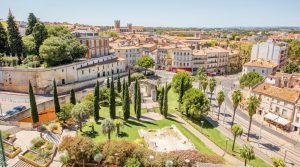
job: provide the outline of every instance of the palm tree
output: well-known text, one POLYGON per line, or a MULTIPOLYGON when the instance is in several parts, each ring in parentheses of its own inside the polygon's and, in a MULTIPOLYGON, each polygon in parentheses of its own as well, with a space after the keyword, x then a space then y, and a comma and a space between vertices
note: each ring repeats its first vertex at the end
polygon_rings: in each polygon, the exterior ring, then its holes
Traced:
POLYGON ((234 151, 234 149, 236 138, 237 136, 241 136, 243 134, 243 130, 241 126, 236 124, 231 127, 231 131, 234 136, 233 144, 232 147, 232 151, 234 151))
POLYGON ((218 119, 219 121, 220 110, 221 106, 225 99, 225 95, 223 91, 221 91, 223 90, 219 91, 216 98, 218 105, 219 108, 218 113, 218 119))
POLYGON ((250 117, 249 124, 247 139, 249 141, 250 132, 252 123, 252 118, 255 113, 256 113, 256 109, 258 108, 260 104, 260 100, 254 95, 255 96, 250 96, 247 100, 247 106, 249 117, 250 117))
POLYGON ((255 154, 253 150, 253 147, 251 146, 244 145, 240 152, 241 157, 245 160, 245 164, 244 162, 245 167, 246 167, 247 163, 247 160, 250 160, 248 161, 255 159, 255 154))
POLYGON ((204 69, 202 68, 198 71, 198 75, 197 73, 198 77, 199 83, 199 89, 201 89, 201 86, 203 90, 203 85, 202 84, 205 77, 206 79, 206 76, 204 72, 204 69))
POLYGON ((206 75, 204 78, 203 76, 201 83, 203 92, 205 93, 206 91, 206 89, 208 85, 208 81, 206 75))
POLYGON ((232 95, 233 109, 234 109, 232 121, 231 126, 233 126, 236 112, 236 110, 238 106, 242 99, 242 94, 240 90, 235 90, 232 95))
POLYGON ((212 97, 214 90, 216 86, 216 80, 213 78, 212 77, 209 81, 209 90, 211 95, 210 100, 210 105, 211 103, 212 97))
POLYGON ((117 120, 114 120, 114 123, 116 127, 117 131, 117 134, 119 137, 120 133, 120 127, 124 126, 123 125, 123 120, 119 119, 115 119, 117 120))
POLYGON ((111 138, 111 134, 110 136, 111 132, 113 132, 116 128, 116 127, 112 120, 110 119, 106 119, 102 121, 102 133, 104 134, 108 134, 108 140, 112 139, 111 138))
POLYGON ((80 132, 82 132, 82 123, 84 120, 89 118, 89 110, 87 106, 83 103, 77 103, 72 109, 71 114, 73 118, 77 120, 78 124, 79 124, 80 132))

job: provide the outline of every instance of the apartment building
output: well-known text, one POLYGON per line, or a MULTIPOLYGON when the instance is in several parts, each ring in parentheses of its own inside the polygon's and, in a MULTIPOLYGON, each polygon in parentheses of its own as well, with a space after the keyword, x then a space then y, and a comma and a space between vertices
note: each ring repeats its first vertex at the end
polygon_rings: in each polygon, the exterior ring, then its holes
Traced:
POLYGON ((205 51, 207 56, 206 65, 206 71, 209 73, 214 73, 212 74, 219 73, 224 73, 226 72, 226 68, 228 63, 229 51, 220 47, 212 47, 205 49, 205 51))
POLYGON ((207 56, 206 52, 202 49, 203 50, 194 50, 193 52, 192 61, 192 65, 193 69, 192 72, 195 76, 197 74, 198 70, 203 68, 206 69, 207 57, 207 56))
POLYGON ((172 66, 172 61, 173 49, 175 49, 175 47, 169 46, 158 46, 157 49, 157 53, 155 59, 155 68, 158 69, 164 69, 170 71, 172 66))
POLYGON ((279 42, 272 39, 270 39, 265 42, 258 44, 257 44, 252 47, 251 56, 251 60, 260 59, 262 59, 268 61, 268 60, 272 62, 277 65, 278 65, 278 68, 280 68, 284 66, 286 64, 287 60, 288 48, 288 44, 284 42, 279 42))
POLYGON ((255 59, 248 62, 243 65, 243 74, 246 74, 250 72, 255 72, 265 77, 266 77, 270 74, 276 71, 276 70, 278 66, 269 60, 259 59, 255 59))
POLYGON ((173 50, 172 61, 172 67, 171 71, 173 72, 177 72, 184 71, 192 72, 192 56, 193 58, 192 51, 193 53, 192 49, 191 49, 187 47, 182 47, 184 48, 176 48, 173 50))
POLYGON ((109 55, 109 39, 105 37, 100 37, 99 34, 93 31, 83 30, 75 30, 77 31, 73 31, 72 33, 77 39, 81 44, 85 45, 88 49, 86 56, 87 59, 96 58, 109 55))
POLYGON ((264 82, 254 87, 251 94, 257 95, 261 100, 261 103, 258 109, 258 114, 262 115, 266 121, 277 126, 278 127, 284 129, 288 131, 299 131, 300 123, 300 99, 299 101, 300 93, 300 82, 299 84, 300 77, 300 73, 291 74, 279 73, 273 73, 266 78, 264 82))
POLYGON ((116 56, 120 58, 121 58, 125 59, 126 63, 126 67, 130 66, 134 66, 138 58, 142 56, 144 54, 144 50, 143 47, 139 46, 121 46, 114 48, 116 56))

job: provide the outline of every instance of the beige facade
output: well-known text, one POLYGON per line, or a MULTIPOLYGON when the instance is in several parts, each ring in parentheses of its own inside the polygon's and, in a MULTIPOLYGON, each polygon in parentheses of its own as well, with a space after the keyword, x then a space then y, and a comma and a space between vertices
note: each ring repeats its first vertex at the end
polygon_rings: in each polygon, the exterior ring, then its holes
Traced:
POLYGON ((134 66, 138 58, 142 56, 144 54, 144 50, 143 47, 139 46, 122 46, 114 49, 115 51, 116 56, 121 58, 125 59, 126 64, 126 68, 128 66, 134 66))
POLYGON ((114 74, 125 72, 125 64, 124 60, 113 55, 105 57, 90 59, 71 64, 48 68, 30 68, 8 67, 0 67, 0 90, 28 93, 28 85, 29 81, 31 81, 35 94, 48 94, 52 93, 53 89, 53 80, 55 79, 58 87, 59 93, 68 92, 73 88, 79 89, 90 85, 95 83, 97 79, 105 78, 114 74))

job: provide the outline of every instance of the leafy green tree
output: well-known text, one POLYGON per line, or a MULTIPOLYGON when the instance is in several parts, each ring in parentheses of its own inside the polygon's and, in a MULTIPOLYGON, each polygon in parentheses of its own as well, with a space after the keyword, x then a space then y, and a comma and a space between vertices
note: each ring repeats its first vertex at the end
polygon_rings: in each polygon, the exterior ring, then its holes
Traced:
POLYGON ((231 126, 235 125, 234 124, 234 121, 237 108, 242 100, 242 94, 240 90, 235 90, 232 95, 233 109, 234 112, 233 113, 232 121, 231 126))
POLYGON ((100 107, 99 102, 100 104, 100 96, 99 87, 99 83, 97 80, 97 82, 94 89, 94 113, 93 111, 94 115, 95 122, 98 122, 99 118, 100 118, 99 113, 100 107))
POLYGON ((163 107, 162 108, 164 117, 167 118, 168 114, 168 92, 167 83, 166 83, 164 91, 163 102, 163 107))
POLYGON ((152 58, 148 55, 144 55, 139 58, 137 60, 136 64, 141 67, 145 69, 145 76, 146 74, 147 69, 153 66, 154 65, 154 61, 153 58, 152 58))
POLYGON ((184 77, 184 91, 185 91, 192 87, 192 78, 190 74, 186 72, 178 72, 172 79, 172 86, 177 94, 178 92, 179 94, 181 82, 182 77, 183 79, 184 77))
POLYGON ((193 88, 190 88, 190 89, 186 91, 183 97, 183 104, 187 116, 190 116, 190 112, 192 113, 192 117, 194 117, 196 111, 197 112, 198 112, 200 116, 208 112, 209 110, 209 102, 206 96, 201 90, 193 88))
POLYGON ((218 105, 219 110, 218 111, 218 121, 219 119, 219 118, 221 106, 225 99, 225 95, 223 91, 221 91, 223 90, 219 91, 216 98, 218 105))
POLYGON ((37 53, 35 41, 34 42, 34 37, 31 35, 27 35, 28 36, 24 36, 22 39, 23 43, 23 50, 26 54, 31 55, 36 55, 37 53))
POLYGON ((39 55, 39 49, 43 42, 48 36, 48 33, 46 28, 44 24, 40 22, 38 22, 38 24, 37 22, 33 28, 32 35, 34 38, 35 43, 36 47, 36 51, 39 55))
POLYGON ((22 39, 20 34, 16 23, 14 19, 14 17, 11 12, 10 10, 9 13, 7 21, 8 39, 8 43, 10 48, 10 52, 14 55, 17 55, 20 62, 21 58, 21 55, 23 51, 22 45, 23 47, 22 39))
POLYGON ((249 142, 249 139, 251 128, 253 116, 256 112, 256 111, 260 104, 260 100, 254 95, 255 96, 250 96, 247 100, 247 106, 249 118, 250 118, 249 123, 248 132, 247 139, 249 142))
POLYGON ((112 120, 110 119, 106 119, 104 120, 103 120, 101 124, 102 126, 102 133, 104 134, 108 134, 108 140, 112 139, 111 138, 111 132, 115 131, 116 127, 112 120))
POLYGON ((117 134, 119 137, 120 133, 120 129, 123 125, 124 123, 122 119, 116 119, 112 122, 115 124, 117 130, 117 134))
POLYGON ((165 90, 164 86, 163 86, 159 95, 159 109, 161 114, 163 115, 163 106, 164 96, 165 90))
POLYGON ((30 103, 31 111, 31 115, 33 123, 35 123, 39 122, 39 117, 37 107, 35 98, 32 86, 30 80, 29 83, 29 95, 30 103))
POLYGON ((110 80, 108 76, 106 81, 107 81, 106 85, 107 83, 107 88, 110 88, 110 80))
POLYGON ((66 27, 54 25, 49 25, 45 28, 47 28, 48 35, 50 36, 59 37, 68 36, 72 36, 71 32, 66 27))
POLYGON ((8 51, 8 47, 9 47, 8 43, 8 39, 7 34, 1 22, 0 23, 0 53, 7 53, 8 51))
POLYGON ((283 159, 282 158, 272 157, 271 158, 272 162, 274 166, 275 167, 286 167, 286 165, 283 159))
POLYGON ((254 86, 262 81, 263 81, 264 78, 259 74, 255 72, 249 72, 249 73, 242 75, 242 76, 239 81, 242 88, 245 87, 249 87, 249 88, 254 86))
POLYGON ((54 102, 55 112, 58 113, 60 112, 60 106, 58 97, 57 88, 56 82, 54 79, 53 84, 53 96, 54 102))
POLYGON ((71 104, 76 105, 76 98, 74 89, 71 89, 70 94, 70 103, 73 103, 71 104))
POLYGON ((130 117, 130 102, 129 91, 127 83, 125 83, 125 89, 123 90, 124 92, 123 104, 124 120, 125 120, 127 121, 130 117))
POLYGON ((30 35, 32 32, 34 27, 38 21, 38 20, 34 14, 33 13, 29 13, 28 21, 28 25, 26 29, 25 35, 30 35))
POLYGON ((206 92, 207 87, 209 83, 207 77, 203 78, 203 80, 201 82, 202 88, 204 93, 205 92, 206 92))
POLYGON ((287 41, 289 47, 288 48, 288 57, 290 61, 293 61, 298 63, 299 65, 300 59, 300 41, 298 40, 286 40, 286 43, 287 41))
POLYGON ((136 102, 136 113, 135 111, 137 119, 138 120, 140 120, 141 114, 141 95, 139 82, 137 86, 137 90, 136 95, 137 93, 136 102))
POLYGON ((121 93, 122 89, 121 81, 120 80, 120 76, 118 74, 117 83, 117 87, 118 93, 121 93))
POLYGON ((110 99, 109 97, 110 103, 110 107, 109 105, 110 113, 110 117, 111 119, 115 119, 116 117, 116 113, 115 98, 115 91, 114 84, 113 80, 114 82, 113 75, 112 78, 110 89, 110 99))
POLYGON ((52 36, 52 37, 47 38, 40 47, 40 56, 45 62, 47 66, 54 66, 59 65, 63 63, 66 63, 71 62, 72 59, 68 52, 66 42, 62 39, 61 38, 52 36))
POLYGON ((67 52, 68 50, 69 55, 72 60, 73 61, 77 59, 82 58, 84 57, 87 51, 87 49, 84 45, 80 44, 73 36, 71 37, 67 37, 63 38, 66 43, 67 47, 67 52))
POLYGON ((300 72, 300 68, 297 64, 293 62, 289 62, 288 64, 283 67, 283 72, 291 74, 292 73, 296 72, 300 72))
POLYGON ((240 150, 240 154, 243 159, 245 160, 244 163, 245 167, 247 166, 247 161, 249 161, 255 159, 255 154, 253 150, 253 147, 251 146, 244 145, 242 149, 240 150))
POLYGON ((204 90, 203 87, 203 84, 204 80, 207 80, 207 77, 204 71, 204 68, 200 68, 202 69, 199 69, 197 75, 199 82, 199 89, 203 88, 202 89, 203 90, 204 90))
POLYGON ((214 90, 216 86, 216 80, 213 78, 212 77, 209 81, 209 90, 211 95, 210 100, 210 105, 211 103, 212 97, 214 90))
POLYGON ((74 106, 74 104, 70 103, 67 103, 63 104, 61 108, 61 112, 57 113, 58 118, 59 120, 64 122, 70 118, 71 118, 71 112, 74 106))
POLYGON ((82 122, 87 119, 89 118, 89 110, 85 104, 81 103, 77 103, 73 108, 71 112, 72 117, 78 122, 79 126, 80 132, 82 132, 82 122))
POLYGON ((180 112, 181 110, 181 106, 183 102, 182 100, 184 95, 184 90, 185 92, 184 87, 184 78, 181 78, 180 86, 179 97, 178 101, 179 107, 180 112))
POLYGON ((235 144, 236 140, 236 137, 241 136, 243 134, 243 130, 241 126, 236 124, 231 127, 231 131, 234 137, 232 148, 232 151, 234 151, 235 144))

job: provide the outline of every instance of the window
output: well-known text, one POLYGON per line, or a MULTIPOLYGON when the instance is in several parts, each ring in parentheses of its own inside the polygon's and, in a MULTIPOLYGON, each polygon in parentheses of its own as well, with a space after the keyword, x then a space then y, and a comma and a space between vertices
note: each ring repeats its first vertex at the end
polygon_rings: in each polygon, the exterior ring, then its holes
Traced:
POLYGON ((100 77, 100 73, 98 73, 97 75, 98 79, 100 77))
POLYGON ((65 79, 62 79, 62 83, 64 86, 65 82, 65 79))
POLYGON ((82 70, 82 76, 84 74, 84 70, 82 70))
POLYGON ((104 73, 103 71, 102 76, 105 76, 105 72, 104 73))
POLYGON ((12 80, 13 79, 9 78, 9 84, 12 84, 12 80))
POLYGON ((89 74, 91 72, 90 68, 89 70, 89 74))
POLYGON ((279 111, 279 107, 276 107, 275 110, 276 113, 280 112, 279 111))
POLYGON ((298 117, 296 117, 296 123, 300 123, 300 118, 298 117))

